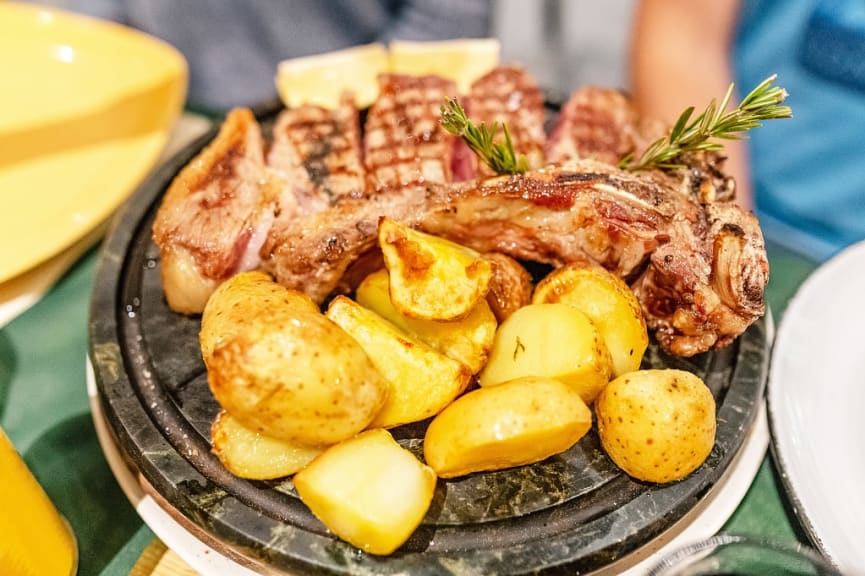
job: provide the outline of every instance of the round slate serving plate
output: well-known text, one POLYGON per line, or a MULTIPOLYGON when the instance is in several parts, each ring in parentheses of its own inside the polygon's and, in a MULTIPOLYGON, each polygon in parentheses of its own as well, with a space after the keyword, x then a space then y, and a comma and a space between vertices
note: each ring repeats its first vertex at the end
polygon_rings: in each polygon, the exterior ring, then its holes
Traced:
MULTIPOLYGON (((202 530, 237 553, 272 569, 309 574, 580 574, 601 568, 650 542, 692 509, 723 475, 742 444, 760 408, 767 372, 769 342, 766 319, 758 321, 729 348, 688 359, 667 356, 651 343, 643 366, 683 368, 702 376, 716 397, 718 425, 715 447, 703 466, 682 481, 666 485, 641 484, 621 473, 603 453, 594 429, 569 451, 533 465, 439 482, 431 508, 419 529, 397 552, 384 558, 365 554, 330 534, 297 497, 290 479, 266 482, 247 481, 230 475, 210 452, 209 427, 219 408, 209 391, 197 339, 201 318, 178 315, 167 308, 161 287, 159 253, 151 238, 151 226, 161 198, 176 174, 215 136, 215 129, 174 156, 139 189, 115 221, 105 243, 96 278, 90 320, 90 356, 104 413, 124 455, 168 504, 202 530)), ((392 430, 400 442, 420 456, 424 423, 392 430)), ((267 109, 259 115, 265 125, 273 119, 277 109, 267 109)))

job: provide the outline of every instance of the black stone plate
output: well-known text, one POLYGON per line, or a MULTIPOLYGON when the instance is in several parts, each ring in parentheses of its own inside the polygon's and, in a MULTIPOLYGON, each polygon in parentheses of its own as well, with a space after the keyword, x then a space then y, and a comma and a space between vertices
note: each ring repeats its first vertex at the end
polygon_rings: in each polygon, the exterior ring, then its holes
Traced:
MULTIPOLYGON (((652 342, 644 366, 683 368, 702 376, 716 397, 718 426, 715 447, 704 464, 686 479, 667 485, 640 483, 621 473, 603 453, 594 429, 569 451, 530 466, 439 481, 430 510, 419 529, 396 553, 386 557, 367 555, 331 535, 297 498, 291 480, 264 482, 242 480, 228 473, 210 452, 209 427, 219 408, 208 389, 197 337, 201 319, 176 314, 167 308, 161 287, 159 252, 151 240, 151 225, 162 195, 176 174, 216 133, 214 129, 170 159, 143 184, 116 218, 103 247, 92 301, 89 351, 104 412, 123 453, 168 504, 215 539, 249 558, 275 568, 307 574, 581 574, 603 567, 648 543, 692 509, 723 475, 749 431, 762 399, 767 371, 768 348, 766 320, 758 321, 729 348, 688 359, 667 356, 652 342)), ((424 424, 401 427, 392 431, 401 443, 420 455, 424 424)), ((276 113, 273 108, 259 115, 266 126, 276 113)))

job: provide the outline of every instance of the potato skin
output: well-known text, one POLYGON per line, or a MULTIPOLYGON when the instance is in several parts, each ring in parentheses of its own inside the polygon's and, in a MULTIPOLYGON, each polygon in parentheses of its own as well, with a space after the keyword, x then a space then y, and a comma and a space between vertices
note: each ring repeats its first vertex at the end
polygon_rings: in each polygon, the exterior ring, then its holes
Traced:
POLYGON ((388 386, 358 343, 320 312, 298 309, 278 307, 247 319, 239 331, 214 349, 208 367, 208 382, 217 402, 245 426, 270 436, 311 446, 330 445, 356 434, 371 422, 387 398, 388 386))
POLYGON ((369 426, 387 428, 425 419, 436 414, 465 390, 471 380, 471 372, 465 365, 444 355, 420 341, 414 339, 377 314, 345 296, 336 296, 327 309, 327 317, 337 324, 362 347, 389 387, 389 396, 369 426))
POLYGON ((270 314, 273 309, 286 307, 317 312, 318 308, 308 296, 300 292, 288 289, 277 283, 266 273, 259 271, 238 273, 221 284, 209 298, 203 312, 199 337, 203 359, 208 366, 214 348, 232 338, 234 334, 242 332, 246 323, 257 316, 270 314))
POLYGON ((453 477, 486 470, 495 470, 537 462, 568 449, 587 433, 592 423, 591 411, 574 388, 552 378, 526 377, 509 381, 496 386, 476 389, 458 398, 434 418, 427 430, 424 441, 424 453, 426 461, 440 477, 453 477))
POLYGON ((671 369, 633 371, 621 376, 609 383, 596 400, 595 409, 599 434, 603 448, 616 465, 629 475, 640 480, 657 483, 671 482, 685 477, 699 467, 709 455, 714 445, 716 426, 715 401, 711 392, 699 377, 687 371, 671 369))

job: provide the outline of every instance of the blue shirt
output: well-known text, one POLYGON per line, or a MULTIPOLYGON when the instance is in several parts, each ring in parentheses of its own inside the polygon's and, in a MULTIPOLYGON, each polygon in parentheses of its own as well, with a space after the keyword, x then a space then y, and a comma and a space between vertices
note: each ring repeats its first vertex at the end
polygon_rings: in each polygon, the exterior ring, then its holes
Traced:
POLYGON ((776 83, 789 91, 787 102, 793 110, 793 119, 773 120, 750 132, 748 143, 757 214, 767 239, 797 251, 818 261, 826 259, 844 247, 865 238, 865 2, 854 0, 754 0, 744 2, 734 53, 736 83, 741 92, 745 92, 773 73, 779 74, 776 83))

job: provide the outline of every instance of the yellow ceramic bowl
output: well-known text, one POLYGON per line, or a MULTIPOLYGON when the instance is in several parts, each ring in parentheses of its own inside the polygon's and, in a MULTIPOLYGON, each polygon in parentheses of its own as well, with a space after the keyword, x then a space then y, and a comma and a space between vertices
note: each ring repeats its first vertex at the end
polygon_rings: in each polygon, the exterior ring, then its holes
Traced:
POLYGON ((179 51, 161 41, 121 25, 29 5, 0 1, 0 203, 0 283, 15 276, 63 251, 105 221, 135 188, 157 161, 186 97, 187 65, 179 51))

